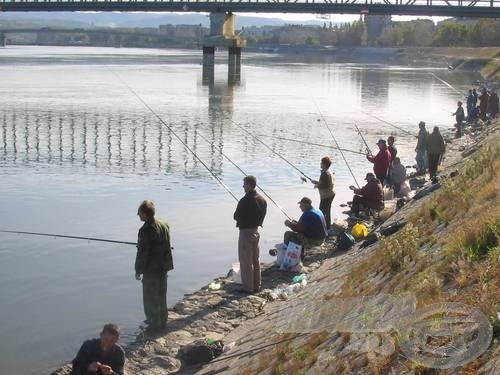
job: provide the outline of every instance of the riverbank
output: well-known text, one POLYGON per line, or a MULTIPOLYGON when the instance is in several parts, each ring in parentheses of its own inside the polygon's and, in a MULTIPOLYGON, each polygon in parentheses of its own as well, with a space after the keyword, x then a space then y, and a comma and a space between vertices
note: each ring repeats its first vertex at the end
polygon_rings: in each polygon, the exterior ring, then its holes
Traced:
MULTIPOLYGON (((399 307, 391 298, 411 293, 416 299, 417 308, 440 302, 460 302, 479 308, 493 328, 493 337, 477 358, 469 357, 460 373, 491 373, 498 364, 500 350, 498 345, 499 325, 498 311, 500 272, 500 254, 499 250, 500 222, 498 188, 500 160, 499 121, 448 144, 438 190, 417 199, 413 199, 384 223, 384 227, 403 221, 407 224, 400 230, 367 246, 360 242, 347 252, 336 252, 334 240, 329 240, 323 248, 318 248, 308 254, 303 272, 308 273, 308 284, 298 293, 285 300, 276 299, 271 290, 283 284, 288 285, 294 275, 276 270, 271 264, 263 267, 263 291, 257 295, 244 295, 236 291, 238 285, 225 276, 216 280, 221 289, 211 289, 207 286, 192 294, 187 295, 169 311, 169 333, 155 338, 140 336, 127 349, 127 368, 129 374, 152 374, 178 373, 187 374, 278 374, 397 373, 423 373, 427 366, 409 360, 407 351, 401 352, 401 326, 388 327, 387 322, 371 327, 368 331, 350 326, 351 330, 325 329, 323 322, 337 316, 331 308, 342 304, 340 298, 352 300, 364 296, 384 296, 389 316, 395 316, 399 307), (204 367, 188 366, 183 359, 183 348, 195 341, 202 338, 221 339, 226 343, 235 342, 236 347, 204 367), (313 327, 310 319, 302 320, 309 313, 320 318, 313 327), (302 314, 288 315, 291 306, 300 307, 302 314)), ((67 367, 53 373, 59 375, 69 373, 67 367)), ((436 349, 433 356, 445 353, 436 349)))

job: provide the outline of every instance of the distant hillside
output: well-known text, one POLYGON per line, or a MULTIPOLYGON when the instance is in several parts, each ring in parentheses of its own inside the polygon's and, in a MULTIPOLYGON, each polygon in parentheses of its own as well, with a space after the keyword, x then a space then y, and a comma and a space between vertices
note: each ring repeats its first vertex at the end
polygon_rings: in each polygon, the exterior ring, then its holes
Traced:
MULTIPOLYGON (((209 19, 207 14, 197 13, 182 14, 170 13, 120 13, 106 12, 94 13, 72 12, 23 12, 21 13, 14 12, 10 13, 0 13, 0 25, 10 27, 15 25, 24 26, 56 27, 90 27, 95 26, 118 27, 157 27, 162 24, 176 24, 196 25, 201 24, 207 27, 209 26, 209 19)), ((301 22, 297 21, 290 22, 279 18, 266 18, 242 16, 238 15, 236 19, 237 28, 253 26, 280 26, 291 23, 309 25, 323 25, 324 20, 312 21, 305 21, 301 22)))

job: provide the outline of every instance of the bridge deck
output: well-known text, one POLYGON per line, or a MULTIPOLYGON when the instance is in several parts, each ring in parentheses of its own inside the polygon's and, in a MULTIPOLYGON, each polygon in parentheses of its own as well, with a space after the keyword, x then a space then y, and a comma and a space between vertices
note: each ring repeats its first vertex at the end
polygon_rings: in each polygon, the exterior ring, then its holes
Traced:
POLYGON ((228 12, 301 13, 332 14, 336 13, 353 14, 367 14, 418 15, 464 17, 479 17, 500 18, 500 0, 0 0, 0 11, 145 11, 168 12, 228 12))

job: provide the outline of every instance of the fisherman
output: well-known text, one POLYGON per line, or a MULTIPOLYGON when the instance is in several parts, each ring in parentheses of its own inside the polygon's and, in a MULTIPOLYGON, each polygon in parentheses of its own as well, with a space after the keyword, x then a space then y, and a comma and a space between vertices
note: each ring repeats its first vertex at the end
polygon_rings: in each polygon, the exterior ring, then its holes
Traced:
POLYGON ((455 127, 456 125, 456 138, 460 138, 462 135, 462 124, 465 118, 464 112, 461 101, 457 101, 457 110, 451 116, 455 116, 456 122, 455 127))
POLYGON ((117 325, 109 323, 103 327, 100 337, 85 341, 82 345, 76 357, 73 361, 71 375, 110 375, 114 374, 119 375, 124 375, 125 353, 121 346, 117 343, 120 336, 120 330, 117 325))
POLYGON ((366 185, 359 189, 352 185, 348 187, 354 191, 355 195, 354 195, 351 208, 351 212, 354 216, 359 217, 359 213, 361 206, 377 210, 381 210, 384 206, 383 199, 383 188, 380 182, 373 173, 367 173, 365 179, 368 183, 366 185))
POLYGON ((313 181, 314 187, 318 189, 320 197, 320 202, 319 207, 325 218, 327 231, 331 226, 331 208, 332 202, 335 196, 334 187, 334 177, 332 173, 329 169, 332 163, 332 159, 328 156, 324 156, 321 160, 320 166, 321 170, 319 181, 313 181))
POLYGON ((173 269, 173 263, 170 239, 170 229, 167 222, 155 219, 155 206, 153 202, 149 200, 145 200, 140 205, 137 213, 141 221, 144 222, 138 233, 137 252, 135 263, 136 280, 142 280, 143 290, 143 303, 147 326, 147 332, 155 334, 166 332, 168 314, 166 294, 167 294, 167 273, 173 269))
POLYGON ((391 154, 387 147, 386 142, 383 138, 378 140, 377 144, 379 148, 379 152, 374 156, 370 155, 366 155, 367 159, 374 164, 373 170, 376 176, 379 180, 382 185, 384 184, 391 161, 391 154))
POLYGON ((404 165, 401 164, 400 159, 399 157, 395 157, 395 158, 392 163, 391 169, 390 178, 394 193, 395 197, 398 194, 401 188, 401 184, 404 183, 407 177, 406 173, 406 169, 404 165))
POLYGON ((321 211, 313 207, 311 199, 307 197, 303 197, 298 203, 302 214, 298 222, 287 220, 283 223, 293 231, 286 231, 284 235, 284 243, 287 244, 291 241, 302 246, 301 260, 303 260, 305 256, 305 247, 311 247, 320 246, 324 241, 327 236, 327 229, 324 215, 321 211))
POLYGON ((472 90, 469 90, 466 102, 467 108, 467 121, 472 121, 473 119, 473 110, 475 106, 474 105, 475 99, 472 90))
POLYGON ((476 108, 477 106, 478 96, 477 92, 475 88, 473 88, 472 92, 473 98, 474 96, 473 107, 476 108))
POLYGON ((428 136, 427 148, 429 164, 429 170, 430 178, 435 182, 437 175, 437 169, 441 159, 445 151, 445 143, 443 138, 437 126, 435 126, 432 133, 428 136))
POLYGON ((480 116, 481 120, 486 121, 486 115, 488 107, 489 100, 489 96, 486 90, 486 88, 483 88, 481 92, 481 96, 479 96, 479 100, 480 104, 479 103, 480 112, 480 116))
POLYGON ((234 219, 239 230, 238 249, 238 254, 240 265, 242 285, 244 287, 239 291, 247 293, 256 293, 260 291, 261 283, 261 276, 259 254, 259 242, 260 236, 257 227, 262 226, 267 210, 267 201, 259 194, 255 190, 257 183, 255 176, 245 176, 243 179, 243 187, 245 194, 239 201, 234 215, 234 219))
POLYGON ((493 89, 489 98, 488 108, 487 111, 490 116, 491 119, 497 118, 496 117, 499 111, 499 98, 496 92, 493 89))
POLYGON ((389 151, 391 155, 391 159, 392 161, 396 158, 397 154, 397 149, 395 145, 394 146, 395 141, 395 137, 391 135, 387 138, 388 148, 389 151))
POLYGON ((425 129, 425 125, 426 125, 424 121, 419 121, 419 129, 417 144, 415 149, 416 153, 415 159, 417 163, 417 167, 416 171, 417 175, 421 175, 425 174, 427 166, 427 162, 426 145, 428 134, 427 130, 425 129))

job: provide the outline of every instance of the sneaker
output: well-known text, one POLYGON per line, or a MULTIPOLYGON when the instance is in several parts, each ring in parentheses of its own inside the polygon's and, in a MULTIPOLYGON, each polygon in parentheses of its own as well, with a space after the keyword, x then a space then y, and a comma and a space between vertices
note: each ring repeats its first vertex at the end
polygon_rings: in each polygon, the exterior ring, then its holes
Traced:
POLYGON ((276 256, 277 254, 277 249, 272 248, 270 249, 269 250, 269 254, 272 256, 276 256))

